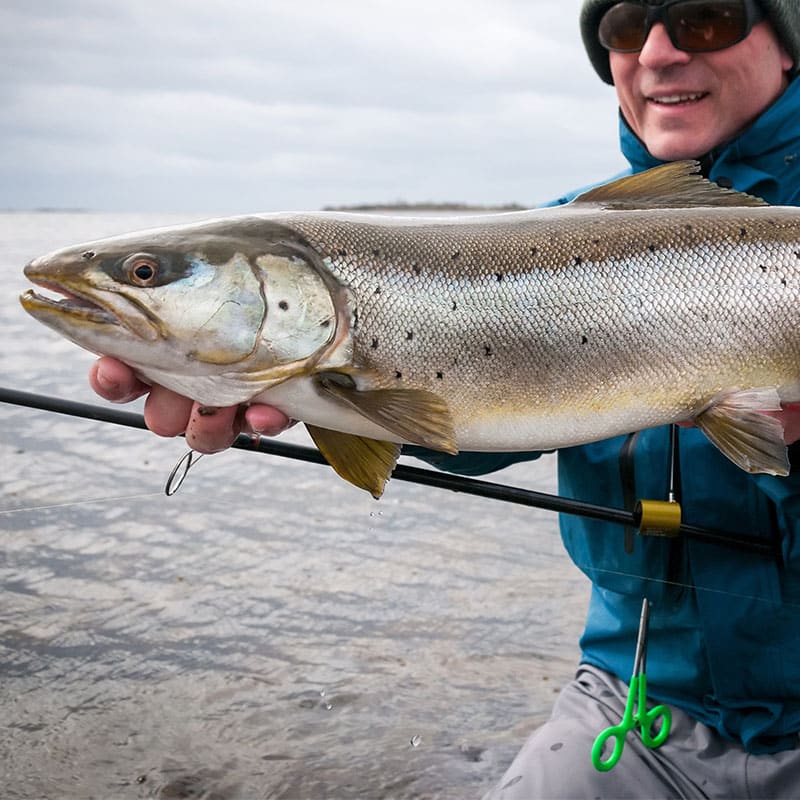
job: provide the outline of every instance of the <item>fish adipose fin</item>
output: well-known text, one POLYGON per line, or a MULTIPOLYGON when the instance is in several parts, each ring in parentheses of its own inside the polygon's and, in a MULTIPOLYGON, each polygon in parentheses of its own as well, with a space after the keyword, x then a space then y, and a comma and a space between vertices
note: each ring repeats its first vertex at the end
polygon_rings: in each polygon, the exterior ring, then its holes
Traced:
POLYGON ((732 391, 713 399, 698 415, 694 421, 710 440, 733 462, 748 473, 763 473, 787 477, 790 470, 787 448, 784 441, 782 423, 773 417, 760 412, 781 410, 781 404, 776 388, 762 388, 743 391, 732 391))
POLYGON ((376 499, 380 498, 398 459, 401 448, 400 444, 380 441, 368 438, 317 427, 306 423, 306 427, 314 442, 331 467, 345 480, 359 488, 367 490, 376 499))
POLYGON ((574 204, 588 203, 598 205, 610 210, 626 210, 664 208, 682 208, 724 206, 743 207, 768 205, 763 199, 737 191, 720 187, 698 174, 700 166, 697 161, 678 161, 656 167, 646 171, 618 179, 591 189, 575 198, 574 204))
POLYGON ((321 391, 353 409, 369 420, 395 435, 401 440, 451 454, 458 452, 452 418, 446 402, 433 393, 424 390, 410 389, 392 389, 358 390, 349 375, 337 373, 325 373, 317 376, 317 385, 321 391))

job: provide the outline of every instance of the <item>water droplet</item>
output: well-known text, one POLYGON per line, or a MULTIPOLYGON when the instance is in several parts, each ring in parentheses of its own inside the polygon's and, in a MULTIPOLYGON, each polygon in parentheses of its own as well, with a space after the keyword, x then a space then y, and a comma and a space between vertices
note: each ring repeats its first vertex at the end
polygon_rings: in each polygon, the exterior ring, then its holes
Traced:
POLYGON ((325 697, 326 693, 325 690, 320 690, 319 694, 321 698, 322 697, 325 697))
POLYGON ((324 705, 325 710, 329 711, 332 710, 333 707, 331 703, 327 703, 327 701, 324 705))
POLYGON ((414 735, 410 740, 410 742, 411 746, 415 748, 420 746, 422 742, 422 737, 419 735, 414 735))

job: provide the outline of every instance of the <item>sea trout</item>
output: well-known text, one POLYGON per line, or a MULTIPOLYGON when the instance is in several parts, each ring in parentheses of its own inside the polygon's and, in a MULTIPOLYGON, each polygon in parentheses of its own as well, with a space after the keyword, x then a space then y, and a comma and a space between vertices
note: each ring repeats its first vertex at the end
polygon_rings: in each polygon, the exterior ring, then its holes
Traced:
POLYGON ((800 209, 768 206, 758 199, 717 187, 695 174, 696 164, 682 161, 597 187, 560 208, 461 218, 414 219, 328 213, 252 215, 130 234, 63 249, 30 262, 24 272, 32 282, 65 297, 57 301, 28 290, 20 302, 34 317, 85 348, 124 360, 142 377, 212 406, 265 401, 306 424, 318 448, 341 476, 379 497, 405 442, 447 452, 549 450, 678 421, 694 421, 723 453, 746 471, 787 475, 789 465, 780 422, 763 412, 800 400, 800 209))

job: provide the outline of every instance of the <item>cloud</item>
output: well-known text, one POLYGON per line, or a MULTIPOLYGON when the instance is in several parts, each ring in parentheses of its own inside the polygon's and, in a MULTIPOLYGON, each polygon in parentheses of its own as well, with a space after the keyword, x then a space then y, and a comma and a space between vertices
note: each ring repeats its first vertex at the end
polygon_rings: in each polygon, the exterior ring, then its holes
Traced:
POLYGON ((434 0, 399 3, 380 0, 229 2, 170 0, 118 4, 44 1, 36 4, 7 3, 0 13, 0 50, 3 62, 0 96, 5 112, 0 122, 0 207, 62 206, 117 210, 180 210, 225 212, 318 207, 324 204, 391 201, 540 202, 573 186, 597 180, 619 169, 613 92, 599 82, 588 65, 577 34, 578 0, 434 0))

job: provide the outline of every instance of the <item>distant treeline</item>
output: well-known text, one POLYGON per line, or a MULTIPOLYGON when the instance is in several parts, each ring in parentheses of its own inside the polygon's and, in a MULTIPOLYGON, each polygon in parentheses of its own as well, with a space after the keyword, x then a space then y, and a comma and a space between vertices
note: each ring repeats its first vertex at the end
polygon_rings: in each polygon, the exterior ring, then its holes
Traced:
POLYGON ((517 203, 511 203, 496 205, 486 205, 449 202, 427 202, 413 203, 402 201, 389 203, 338 205, 323 206, 324 211, 338 211, 359 212, 382 211, 412 212, 416 211, 431 212, 497 212, 526 210, 526 207, 517 203))

